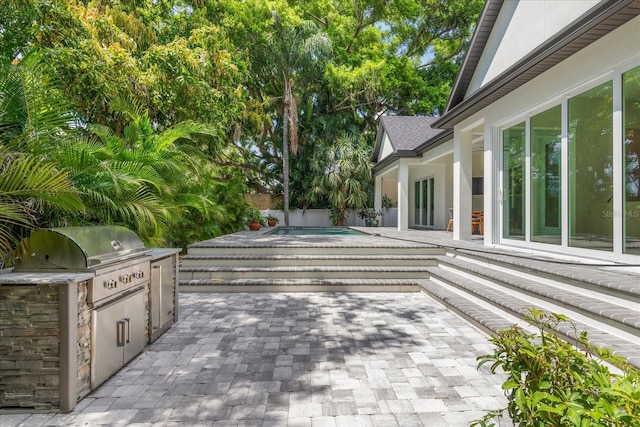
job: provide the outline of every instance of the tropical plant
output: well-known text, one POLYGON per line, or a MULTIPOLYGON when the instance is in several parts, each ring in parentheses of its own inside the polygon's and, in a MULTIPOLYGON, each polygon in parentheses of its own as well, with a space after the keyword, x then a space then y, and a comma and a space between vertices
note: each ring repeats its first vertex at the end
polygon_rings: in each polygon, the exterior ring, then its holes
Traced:
POLYGON ((64 215, 81 212, 84 208, 77 191, 69 177, 69 173, 50 160, 49 155, 61 142, 73 138, 73 131, 70 127, 74 122, 74 116, 68 103, 57 89, 55 81, 50 78, 37 53, 33 52, 15 65, 0 67, 0 256, 5 263, 10 260, 10 251, 30 228, 64 224, 68 218, 64 215))
POLYGON ((258 51, 257 61, 266 80, 270 82, 276 82, 280 85, 282 106, 282 157, 284 208, 284 224, 289 226, 289 181, 290 177, 289 164, 289 152, 298 153, 298 108, 294 88, 301 72, 311 68, 322 69, 322 61, 330 53, 332 48, 330 40, 324 33, 320 32, 314 23, 310 21, 302 21, 298 23, 287 21, 278 12, 272 11, 273 23, 272 31, 267 37, 264 44, 258 51))
POLYGON ((371 187, 372 173, 370 164, 371 150, 364 141, 352 135, 346 134, 340 134, 332 146, 319 146, 314 155, 311 166, 315 175, 308 196, 310 200, 314 201, 321 197, 326 197, 332 208, 336 210, 334 225, 345 226, 345 215, 347 208, 363 208, 371 198, 371 192, 366 190, 371 187))
POLYGON ((150 243, 166 243, 164 238, 172 227, 184 216, 186 210, 195 210, 206 218, 217 210, 213 203, 196 191, 201 189, 198 183, 203 181, 202 171, 207 171, 201 156, 197 155, 193 146, 186 143, 194 134, 209 134, 209 129, 204 125, 189 121, 179 123, 161 132, 156 132, 145 109, 134 102, 120 98, 113 101, 112 108, 122 114, 126 124, 120 134, 103 125, 89 125, 88 129, 98 138, 80 141, 71 146, 67 145, 60 152, 58 159, 69 168, 73 180, 84 195, 87 211, 82 221, 89 223, 123 223, 150 243))
POLYGON ((378 217, 382 215, 382 211, 378 210, 374 208, 365 208, 358 211, 358 215, 361 219, 366 220, 374 220, 378 217))
POLYGON ((508 400, 507 408, 501 410, 489 412, 485 417, 471 425, 483 427, 495 425, 493 419, 503 417, 505 411, 517 426, 564 426, 635 427, 640 426, 640 371, 618 356, 613 356, 609 350, 596 347, 589 343, 586 332, 578 333, 574 324, 565 315, 544 312, 531 307, 525 319, 537 329, 537 333, 528 333, 517 325, 500 331, 489 340, 496 346, 494 353, 479 357, 479 366, 489 363, 494 374, 499 368, 508 375, 502 387, 508 400), (578 340, 575 347, 552 333, 562 323, 568 322, 578 340), (612 373, 607 364, 614 366, 620 373, 612 373))
POLYGON ((253 206, 249 206, 246 208, 245 215, 247 224, 248 223, 254 222, 259 223, 263 226, 266 225, 266 218, 262 215, 257 207, 253 206))
POLYGON ((69 178, 68 173, 59 169, 55 164, 44 162, 33 156, 11 154, 0 148, 0 260, 4 265, 8 265, 12 259, 12 252, 20 239, 25 236, 26 231, 37 226, 43 225, 39 218, 47 206, 68 212, 78 212, 83 209, 83 205, 73 184, 69 178))

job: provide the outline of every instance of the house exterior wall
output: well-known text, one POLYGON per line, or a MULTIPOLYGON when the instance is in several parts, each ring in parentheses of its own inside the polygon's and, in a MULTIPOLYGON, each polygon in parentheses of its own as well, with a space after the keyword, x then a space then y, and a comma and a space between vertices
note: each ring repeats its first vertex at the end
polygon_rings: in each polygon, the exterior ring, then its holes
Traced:
POLYGON ((382 145, 381 152, 379 156, 378 161, 381 161, 390 155, 394 152, 393 147, 390 141, 389 137, 385 132, 382 145))
MULTIPOLYGON (((485 186, 484 199, 485 221, 493 221, 493 233, 484 243, 504 243, 500 235, 500 187, 501 129, 527 120, 533 115, 559 104, 565 105, 568 99, 597 85, 614 79, 622 73, 640 65, 640 16, 627 23, 506 96, 460 123, 456 125, 456 129, 469 129, 474 123, 483 122, 485 129, 485 176, 490 176, 494 182, 491 189, 485 186), (487 217, 488 210, 491 215, 487 217)), ((619 252, 591 251, 565 246, 544 246, 542 249, 607 259, 619 259, 619 252)), ((524 242, 508 242, 515 245, 536 248, 535 244, 524 242)), ((518 39, 527 39, 526 32, 524 36, 520 35, 518 39)), ((496 67, 500 67, 499 60, 496 67)), ((519 3, 532 3, 525 1, 519 3)))
POLYGON ((576 19, 601 1, 598 0, 526 0, 522 1, 505 1, 479 63, 467 92, 467 96, 475 91, 507 69, 561 30, 568 24, 576 19))

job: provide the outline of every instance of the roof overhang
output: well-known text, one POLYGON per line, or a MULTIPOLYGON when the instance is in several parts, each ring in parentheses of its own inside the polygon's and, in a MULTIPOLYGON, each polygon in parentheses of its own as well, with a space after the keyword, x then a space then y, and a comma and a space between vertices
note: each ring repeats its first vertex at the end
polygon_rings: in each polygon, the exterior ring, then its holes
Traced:
POLYGON ((372 169, 374 176, 381 171, 387 168, 396 162, 403 158, 414 158, 418 157, 417 152, 413 151, 398 151, 388 156, 384 159, 374 165, 372 169))
POLYGON ((449 141, 453 138, 453 130, 446 130, 437 136, 420 145, 416 150, 412 150, 398 151, 387 157, 380 162, 374 165, 373 170, 374 175, 386 169, 393 164, 403 158, 413 158, 420 157, 425 153, 449 141))
MULTIPOLYGON (((602 37, 640 15, 640 0, 618 0, 614 1, 603 1, 589 11, 579 19, 572 23, 494 79, 464 100, 459 99, 465 81, 458 79, 455 88, 457 92, 450 100, 445 114, 432 125, 435 127, 451 129, 458 123, 493 103, 602 37)), ((466 57, 463 67, 467 67, 466 72, 462 71, 467 87, 472 75, 470 70, 474 69, 482 49, 475 49, 468 61, 466 57)), ((494 24, 485 23, 482 30, 484 39, 483 48, 488 36, 487 29, 494 24)), ((496 18, 495 9, 491 8, 491 15, 486 17, 488 23, 496 18)), ((502 5, 502 1, 495 1, 493 6, 502 5)), ((473 44, 475 38, 482 36, 474 34, 473 44)), ((490 12, 484 9, 483 14, 490 12)))

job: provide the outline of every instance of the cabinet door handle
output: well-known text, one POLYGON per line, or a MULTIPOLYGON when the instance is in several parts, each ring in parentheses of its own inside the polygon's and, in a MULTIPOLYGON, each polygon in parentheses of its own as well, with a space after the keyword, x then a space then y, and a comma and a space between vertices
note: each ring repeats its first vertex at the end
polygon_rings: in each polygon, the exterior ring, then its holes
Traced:
POLYGON ((153 268, 158 270, 158 323, 158 327, 159 329, 162 325, 162 266, 160 265, 154 265, 153 268))
POLYGON ((117 346, 120 347, 124 347, 125 345, 125 336, 124 338, 125 332, 125 322, 124 320, 120 320, 118 321, 117 322, 117 346))
POLYGON ((129 318, 124 318, 123 321, 126 322, 126 338, 125 343, 127 344, 131 342, 131 323, 129 318))

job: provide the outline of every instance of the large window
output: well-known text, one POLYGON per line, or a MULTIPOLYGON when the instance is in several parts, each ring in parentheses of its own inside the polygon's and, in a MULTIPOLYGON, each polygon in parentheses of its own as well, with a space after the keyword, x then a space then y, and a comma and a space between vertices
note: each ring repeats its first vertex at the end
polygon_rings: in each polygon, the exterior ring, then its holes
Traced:
POLYGON ((640 66, 623 74, 623 116, 624 160, 624 184, 625 190, 623 200, 623 226, 624 230, 623 253, 640 255, 640 66))
POLYGON ((503 131, 503 237, 510 239, 524 240, 525 236, 525 159, 526 151, 525 124, 524 122, 503 131))
POLYGON ((531 241, 561 245, 561 183, 560 179, 561 163, 561 106, 559 105, 530 118, 531 169, 530 173, 531 197, 531 241))
POLYGON ((583 249, 611 252, 611 257, 626 255, 640 256, 640 65, 621 73, 613 73, 613 79, 575 95, 568 96, 565 101, 532 116, 526 121, 502 130, 501 238, 576 248, 577 254, 583 249))
POLYGON ((612 251, 613 247, 613 116, 613 85, 610 81, 569 99, 568 107, 569 177, 568 187, 569 195, 569 245, 573 247, 612 251))

